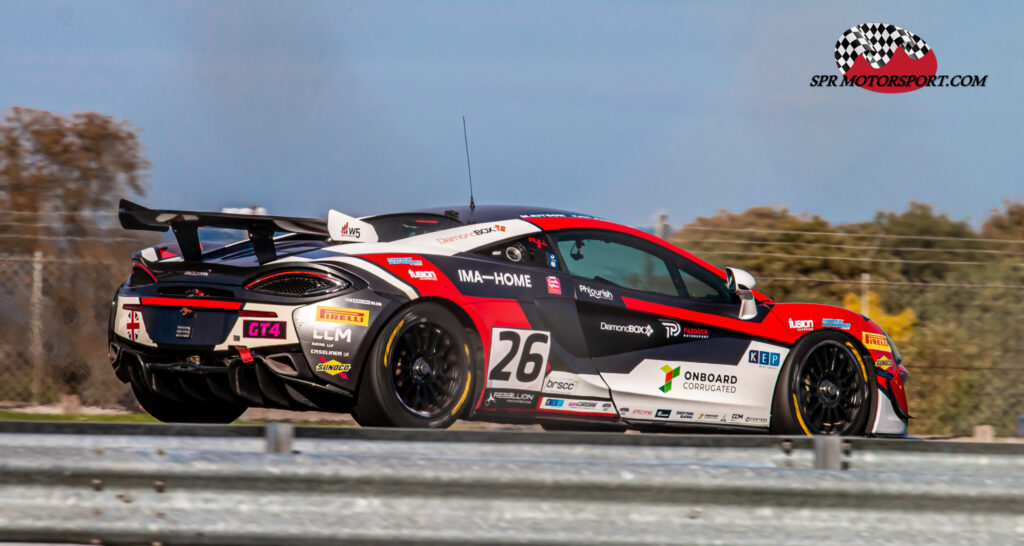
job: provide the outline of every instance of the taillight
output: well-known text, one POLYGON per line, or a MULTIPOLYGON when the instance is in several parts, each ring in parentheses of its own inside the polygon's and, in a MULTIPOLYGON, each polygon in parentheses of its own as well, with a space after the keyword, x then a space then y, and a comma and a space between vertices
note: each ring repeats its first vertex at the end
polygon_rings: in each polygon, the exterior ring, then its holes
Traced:
POLYGON ((151 285, 157 282, 155 275, 145 266, 139 262, 133 262, 129 278, 128 277, 127 286, 132 287, 151 285))
POLYGON ((318 295, 345 289, 351 286, 349 282, 340 278, 320 272, 295 270, 271 273, 257 278, 245 285, 246 289, 253 291, 272 295, 302 297, 318 295))

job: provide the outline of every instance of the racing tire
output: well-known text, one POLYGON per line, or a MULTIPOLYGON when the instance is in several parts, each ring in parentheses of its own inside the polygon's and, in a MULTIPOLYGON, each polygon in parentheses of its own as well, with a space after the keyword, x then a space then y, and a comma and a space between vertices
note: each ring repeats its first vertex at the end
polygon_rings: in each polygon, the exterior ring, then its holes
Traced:
POLYGON ((137 373, 132 373, 130 384, 136 399, 144 410, 159 421, 167 423, 191 423, 224 424, 231 423, 243 414, 247 407, 241 404, 233 404, 229 402, 183 402, 169 398, 152 391, 141 382, 137 373))
POLYGON ((823 331, 809 334, 799 341, 781 369, 773 400, 771 430, 772 434, 789 435, 863 435, 871 413, 873 389, 876 379, 871 361, 851 338, 840 333, 823 331))
POLYGON ((461 416, 471 398, 473 382, 473 364, 470 335, 456 317, 441 305, 434 303, 417 303, 400 312, 387 323, 372 348, 363 373, 352 417, 362 426, 417 428, 447 428, 461 416))

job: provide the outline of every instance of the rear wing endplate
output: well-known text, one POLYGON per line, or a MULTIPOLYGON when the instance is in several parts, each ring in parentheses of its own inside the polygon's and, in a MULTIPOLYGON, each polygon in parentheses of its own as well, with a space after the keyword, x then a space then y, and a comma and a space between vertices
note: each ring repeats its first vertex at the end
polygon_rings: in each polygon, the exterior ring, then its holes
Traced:
POLYGON ((150 209, 122 198, 119 203, 119 221, 124 229, 165 232, 170 228, 173 232, 185 261, 203 261, 197 228, 204 227, 244 230, 247 234, 260 265, 277 259, 273 238, 276 232, 299 233, 328 236, 328 222, 322 219, 206 212, 150 209))

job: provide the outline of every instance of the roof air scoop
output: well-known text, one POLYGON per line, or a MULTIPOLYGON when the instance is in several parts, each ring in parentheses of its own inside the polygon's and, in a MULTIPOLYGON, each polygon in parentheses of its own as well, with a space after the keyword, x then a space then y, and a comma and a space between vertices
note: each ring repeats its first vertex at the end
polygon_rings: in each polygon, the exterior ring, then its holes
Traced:
POLYGON ((368 223, 333 209, 328 212, 328 232, 332 240, 342 242, 355 242, 372 243, 378 241, 378 236, 373 226, 368 223))

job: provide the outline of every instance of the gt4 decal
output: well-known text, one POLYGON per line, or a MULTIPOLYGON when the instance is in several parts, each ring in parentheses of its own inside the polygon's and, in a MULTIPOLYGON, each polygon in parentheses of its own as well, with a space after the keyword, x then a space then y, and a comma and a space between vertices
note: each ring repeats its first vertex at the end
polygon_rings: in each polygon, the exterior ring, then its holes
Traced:
POLYGON ((550 332, 545 331, 504 328, 493 328, 488 366, 487 385, 492 388, 540 391, 543 384, 543 373, 548 362, 551 340, 550 332))

